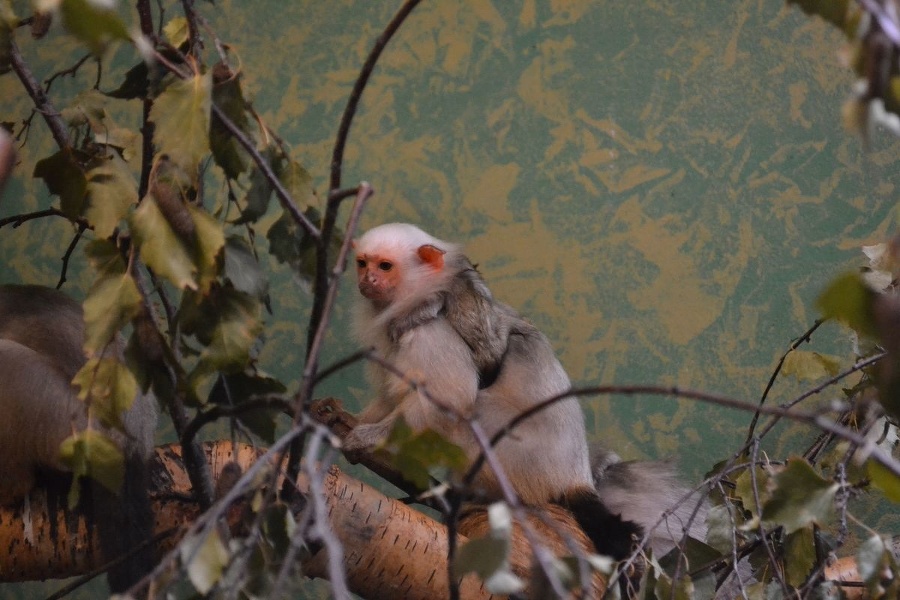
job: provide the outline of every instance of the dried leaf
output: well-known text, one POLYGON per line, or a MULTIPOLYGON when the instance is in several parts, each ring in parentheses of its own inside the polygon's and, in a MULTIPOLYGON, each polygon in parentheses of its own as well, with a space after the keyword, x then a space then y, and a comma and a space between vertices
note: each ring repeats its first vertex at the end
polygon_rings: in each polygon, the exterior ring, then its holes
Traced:
POLYGON ((160 154, 166 155, 188 173, 196 173, 201 160, 209 151, 209 135, 211 100, 212 78, 210 74, 195 76, 185 80, 177 80, 167 87, 156 100, 151 111, 151 119, 155 124, 154 141, 160 154))
POLYGON ((34 177, 43 179, 50 193, 60 197, 61 209, 64 214, 73 219, 81 216, 84 208, 87 186, 87 181, 83 169, 73 158, 72 154, 61 150, 49 157, 41 160, 36 163, 33 173, 34 177))
POLYGON ((809 524, 786 536, 785 543, 785 575, 789 584, 799 588, 806 580, 816 563, 817 557, 813 529, 809 524))
POLYGON ((880 463, 870 458, 866 463, 866 471, 873 484, 884 493, 887 498, 896 503, 900 503, 900 478, 880 463))
POLYGON ((876 293, 868 288, 857 273, 847 273, 833 280, 823 293, 819 297, 816 303, 817 307, 826 318, 835 318, 845 323, 862 335, 875 336, 876 330, 873 322, 872 305, 876 293))
POLYGON ((189 39, 189 28, 187 19, 181 15, 168 21, 163 28, 163 32, 167 40, 174 48, 178 48, 189 39))
POLYGON ((130 37, 126 26, 116 12, 105 7, 100 3, 87 0, 64 0, 59 7, 64 26, 70 33, 84 43, 95 56, 100 56, 112 41, 128 41, 130 37))
POLYGON ((782 374, 795 376, 800 381, 817 381, 829 377, 835 376, 840 371, 840 362, 838 358, 815 352, 795 350, 786 356, 782 370, 782 374))
POLYGON ((87 206, 84 215, 92 225, 97 236, 104 238, 111 236, 114 230, 127 215, 131 207, 138 203, 137 183, 127 165, 116 152, 112 152, 104 159, 95 161, 94 166, 86 172, 87 190, 87 206))
POLYGON ((100 355, 121 329, 127 325, 140 311, 141 297, 132 278, 128 275, 110 274, 101 274, 93 285, 83 305, 86 330, 85 349, 92 355, 100 355))
POLYGON ((96 415, 105 426, 123 429, 122 418, 124 414, 132 405, 138 393, 137 381, 128 367, 116 359, 110 358, 91 358, 74 377, 73 383, 80 388, 78 399, 89 402, 92 413, 96 415))

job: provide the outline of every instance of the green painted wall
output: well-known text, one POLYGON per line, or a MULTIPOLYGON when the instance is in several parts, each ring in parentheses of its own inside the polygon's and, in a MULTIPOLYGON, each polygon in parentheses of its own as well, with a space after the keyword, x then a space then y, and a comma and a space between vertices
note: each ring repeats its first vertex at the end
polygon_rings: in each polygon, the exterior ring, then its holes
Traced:
MULTIPOLYGON (((840 110, 852 81, 839 56, 843 38, 824 24, 778 2, 573 2, 423 2, 389 45, 373 75, 351 133, 343 182, 370 181, 378 192, 364 217, 364 226, 395 220, 411 221, 445 238, 463 242, 498 296, 518 308, 549 334, 573 379, 580 384, 643 382, 680 385, 757 400, 779 355, 817 316, 810 304, 836 271, 862 263, 859 245, 884 239, 896 196, 898 144, 878 137, 869 151, 840 125, 840 110)), ((267 120, 288 139, 324 189, 333 136, 349 90, 374 38, 396 10, 395 3, 294 3, 276 11, 241 11, 242 2, 221 4, 232 17, 215 25, 243 58, 247 85, 267 120)), ((585 402, 591 435, 634 457, 684 454, 683 467, 696 476, 734 444, 749 416, 684 400, 652 398, 596 398, 585 402)), ((849 348, 837 327, 826 328, 815 337, 814 348, 847 357, 849 348)), ((775 400, 787 400, 798 387, 789 382, 776 386, 775 400)), ((798 432, 783 435, 784 445, 798 432)))

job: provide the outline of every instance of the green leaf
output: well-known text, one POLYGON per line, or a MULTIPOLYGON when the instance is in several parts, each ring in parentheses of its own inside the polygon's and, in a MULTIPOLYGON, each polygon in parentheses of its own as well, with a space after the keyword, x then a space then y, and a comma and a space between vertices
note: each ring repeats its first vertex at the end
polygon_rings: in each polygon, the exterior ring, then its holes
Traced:
MULTIPOLYGON (((246 105, 241 88, 239 76, 231 71, 226 65, 219 63, 213 68, 213 80, 212 99, 215 104, 240 131, 249 136, 249 124, 246 105)), ((243 149, 217 117, 213 116, 210 131, 210 145, 215 162, 221 167, 228 178, 235 179, 248 168, 248 159, 243 149)))
POLYGON ((707 544, 723 554, 730 554, 735 544, 741 541, 740 534, 734 535, 743 522, 742 516, 736 506, 714 505, 709 507, 707 514, 707 544), (729 511, 734 515, 734 519, 729 515, 729 511))
POLYGON ((206 211, 193 205, 188 205, 188 210, 194 222, 196 233, 195 247, 193 252, 197 273, 197 281, 201 291, 206 292, 215 281, 220 272, 222 254, 225 244, 225 235, 222 225, 206 211))
POLYGON ((105 7, 106 3, 87 0, 63 0, 59 6, 64 26, 70 33, 84 43, 94 55, 100 56, 109 44, 114 41, 120 40, 129 41, 130 37, 126 26, 115 12, 105 7))
MULTIPOLYGON (((221 375, 216 381, 209 394, 209 403, 230 406, 236 405, 253 396, 281 394, 287 390, 282 383, 270 376, 249 369, 245 371, 221 375)), ((280 411, 273 409, 260 409, 240 413, 236 417, 240 422, 267 443, 273 443, 275 439, 276 425, 280 411)))
POLYGON ((283 155, 281 160, 275 163, 275 171, 280 181, 298 205, 301 211, 305 212, 311 207, 317 206, 318 202, 311 174, 298 162, 283 155))
MULTIPOLYGON (((270 245, 270 252, 277 260, 290 266, 296 274, 307 281, 311 281, 315 274, 315 267, 316 245, 314 240, 307 235, 306 230, 299 225, 288 212, 284 211, 281 216, 272 226, 266 234, 270 245)), ((335 261, 344 237, 336 232, 330 239, 329 257, 335 261)), ((320 223, 321 216, 317 208, 311 206, 304 214, 311 223, 316 224, 320 223)))
MULTIPOLYGON (((254 164, 249 176, 249 187, 244 198, 244 207, 239 218, 235 220, 235 224, 251 223, 255 222, 267 212, 272 193, 272 185, 259 168, 254 164)), ((268 152, 263 155, 267 158, 271 157, 271 152, 268 152)))
POLYGON ((878 577, 884 566, 887 550, 884 540, 878 535, 874 535, 863 542, 859 547, 857 554, 857 561, 858 573, 863 581, 868 582, 874 578, 878 577))
POLYGON ((146 63, 142 61, 127 71, 125 78, 117 89, 105 94, 109 97, 120 99, 142 99, 148 97, 149 85, 149 68, 146 63))
POLYGON ((268 280, 255 255, 251 246, 243 238, 236 236, 230 236, 226 239, 225 246, 224 276, 236 289, 261 300, 266 298, 268 291, 268 280))
POLYGON ((61 150, 49 157, 41 160, 36 163, 33 173, 34 177, 43 179, 50 193, 60 197, 61 209, 66 216, 73 219, 80 217, 83 211, 87 188, 87 180, 81 166, 73 157, 72 153, 61 150))
POLYGON ((696 566, 709 564, 723 556, 723 554, 731 554, 730 545, 726 552, 721 552, 712 546, 688 536, 683 553, 680 548, 676 547, 663 556, 659 558, 659 564, 667 574, 674 574, 678 566, 679 562, 687 561, 688 566, 696 566))
POLYGON ((684 576, 675 582, 668 574, 662 573, 658 573, 656 584, 654 588, 654 592, 659 599, 693 600, 694 596, 694 591, 693 584, 689 577, 684 576))
POLYGON ((896 560, 888 544, 879 535, 874 535, 860 544, 856 558, 859 576, 865 583, 868 594, 864 597, 871 598, 897 598, 900 591, 900 583, 897 576, 898 568, 896 560))
MULTIPOLYGON (((579 560, 572 556, 562 558, 550 557, 549 566, 549 571, 564 588, 569 591, 580 590, 580 582, 576 574, 580 570, 579 560)), ((553 598, 558 596, 552 590, 549 574, 540 568, 532 570, 529 586, 529 598, 553 598)), ((507 593, 516 592, 515 587, 508 591, 505 587, 500 589, 507 593)), ((486 583, 494 584, 495 577, 490 577, 486 583)), ((591 556, 584 557, 591 563, 591 556)), ((601 558, 594 554, 593 558, 601 558)), ((577 593, 574 597, 581 597, 577 593)), ((604 571, 608 573, 612 571, 604 571)))
POLYGON ((127 366, 113 358, 91 358, 74 377, 73 383, 80 388, 79 399, 89 403, 92 413, 96 415, 105 426, 123 429, 122 416, 131 407, 138 392, 138 386, 135 377, 127 366))
MULTIPOLYGON (((753 517, 758 517, 758 509, 753 488, 753 478, 748 467, 735 480, 735 495, 741 502, 745 510, 749 511, 753 517)), ((764 505, 768 497, 768 487, 767 485, 770 474, 767 470, 761 467, 755 467, 755 475, 760 504, 764 505)))
MULTIPOLYGON (((61 460, 72 472, 75 477, 88 476, 110 490, 117 493, 121 488, 124 476, 124 458, 116 443, 99 431, 89 429, 74 434, 62 442, 60 449, 61 460)), ((78 486, 73 484, 69 499, 70 507, 78 503, 78 486)))
POLYGON ((214 526, 206 531, 192 536, 185 537, 179 546, 181 561, 185 565, 190 581, 200 594, 207 594, 219 582, 230 559, 228 549, 214 526))
POLYGON ((95 165, 86 172, 87 188, 87 207, 84 215, 92 225, 97 236, 104 238, 111 236, 114 230, 127 215, 129 209, 138 202, 137 185, 126 163, 113 151, 104 159, 95 161, 95 165))
POLYGON ((185 294, 179 314, 179 321, 185 334, 194 335, 204 347, 200 353, 199 362, 190 376, 195 385, 203 378, 217 371, 230 372, 240 371, 249 363, 251 350, 262 330, 261 309, 257 300, 234 289, 217 287, 206 298, 193 294, 185 294))
POLYGON ((821 354, 817 352, 794 350, 786 356, 782 369, 782 374, 795 376, 799 381, 817 381, 829 377, 835 376, 840 371, 840 363, 838 358, 821 354))
POLYGON ((866 469, 869 477, 874 485, 882 491, 888 499, 894 502, 900 503, 900 478, 879 462, 871 458, 866 461, 866 469))
POLYGON ((86 331, 85 349, 91 354, 100 355, 107 345, 112 343, 118 332, 129 323, 140 312, 141 296, 134 281, 130 276, 114 274, 110 275, 101 274, 92 286, 83 306, 86 331))
POLYGON ((876 334, 872 311, 872 304, 876 294, 867 287, 859 275, 855 273, 847 273, 835 279, 818 298, 816 305, 825 318, 834 318, 843 322, 861 334, 871 336, 876 334))
POLYGON ((89 90, 78 94, 72 100, 68 106, 61 111, 60 115, 70 127, 80 127, 88 124, 92 130, 96 131, 102 129, 102 124, 106 116, 104 96, 98 90, 89 90))
POLYGON ((209 151, 209 137, 212 79, 210 74, 195 76, 185 80, 176 80, 165 89, 155 101, 150 116, 155 125, 154 140, 159 153, 167 156, 188 173, 196 173, 200 162, 209 151))
POLYGON ((383 449, 388 452, 391 464, 402 473, 406 479, 421 489, 426 489, 430 486, 432 469, 443 468, 458 472, 466 467, 468 460, 460 447, 448 441, 435 431, 428 429, 415 433, 402 418, 396 421, 390 435, 384 444, 383 449))
POLYGON ((784 526, 785 532, 789 534, 811 523, 827 524, 830 520, 834 510, 833 501, 839 485, 820 477, 804 459, 791 459, 785 468, 774 476, 775 488, 770 498, 764 505, 762 517, 764 521, 784 526))
POLYGON ((250 351, 262 330, 260 305, 254 298, 236 291, 225 289, 218 299, 219 321, 210 343, 201 355, 201 361, 214 365, 217 371, 244 365, 249 361, 250 351))
POLYGON ((283 503, 277 503, 267 507, 263 516, 262 525, 262 530, 265 536, 266 541, 273 547, 277 556, 283 556, 288 550, 297 526, 293 514, 287 505, 283 503))
POLYGON ((524 589, 524 583, 510 571, 508 558, 511 546, 512 516, 509 508, 504 502, 497 502, 488 506, 488 519, 490 528, 486 536, 471 539, 460 548, 454 560, 452 567, 455 576, 460 577, 468 573, 473 572, 483 579, 487 590, 493 594, 508 595, 516 593, 524 589))
MULTIPOLYGON (((311 174, 298 162, 293 160, 276 147, 271 147, 266 150, 265 156, 269 161, 276 176, 283 186, 306 215, 315 223, 319 218, 316 207, 318 203, 311 174)), ((245 207, 236 223, 255 222, 266 213, 271 199, 272 187, 269 181, 257 167, 251 173, 251 185, 245 198, 245 207)))
POLYGON ((785 573, 788 583, 795 587, 800 587, 806 580, 816 563, 816 553, 813 528, 810 524, 797 530, 785 537, 785 554, 784 558, 786 564, 785 573))

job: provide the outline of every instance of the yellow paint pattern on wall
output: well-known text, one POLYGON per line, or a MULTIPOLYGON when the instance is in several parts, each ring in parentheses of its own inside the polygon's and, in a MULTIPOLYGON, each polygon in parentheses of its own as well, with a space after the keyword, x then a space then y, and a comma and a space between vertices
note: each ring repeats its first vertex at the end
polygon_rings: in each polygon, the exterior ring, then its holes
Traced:
MULTIPOLYGON (((637 250, 654 269, 653 275, 643 277, 644 284, 629 292, 627 296, 636 310, 655 310, 671 341, 677 344, 687 344, 721 315, 723 307, 740 275, 739 264, 730 264, 711 273, 700 263, 697 252, 687 252, 686 248, 703 229, 698 224, 682 225, 675 216, 669 214, 655 220, 645 213, 635 196, 620 205, 614 216, 612 226, 615 232, 609 240, 614 244, 625 244, 637 250), (716 282, 717 293, 706 292, 712 282, 716 282)), ((749 230, 739 228, 733 255, 735 263, 747 263, 750 238, 749 230)), ((635 282, 641 279, 636 275, 635 282)))

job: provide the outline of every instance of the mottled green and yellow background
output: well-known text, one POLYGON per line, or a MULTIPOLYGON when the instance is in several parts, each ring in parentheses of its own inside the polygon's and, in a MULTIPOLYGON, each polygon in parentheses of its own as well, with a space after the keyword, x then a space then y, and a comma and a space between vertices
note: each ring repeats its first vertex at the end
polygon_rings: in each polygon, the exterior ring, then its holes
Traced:
MULTIPOLYGON (((813 300, 832 276, 864 263, 859 246, 884 240, 891 230, 900 177, 900 146, 884 133, 874 135, 868 148, 841 125, 841 106, 851 90, 852 76, 841 61, 842 35, 778 0, 696 1, 486 0, 424 1, 387 47, 365 92, 350 135, 343 180, 346 186, 367 179, 377 191, 363 218, 364 227, 395 220, 414 222, 441 238, 463 242, 498 297, 519 309, 549 335, 575 384, 671 384, 757 401, 780 355, 816 318, 813 300)), ((262 116, 295 150, 294 154, 314 176, 320 193, 325 190, 334 135, 350 89, 372 44, 399 6, 399 2, 328 1, 219 2, 197 6, 240 59, 245 89, 262 116)), ((678 455, 681 472, 694 479, 741 444, 750 415, 691 401, 656 397, 598 397, 584 400, 589 434, 630 458, 678 455)), ((284 267, 271 263, 274 308, 262 357, 265 368, 289 382, 299 378, 309 294, 284 267)), ((55 283, 70 231, 59 222, 0 229, 3 280, 55 283)), ((49 141, 26 150, 15 189, 26 193, 22 207, 7 195, 0 204, 0 217, 42 205, 43 187, 29 179, 33 159, 49 152, 49 141)), ((355 289, 343 286, 328 353, 330 360, 350 352, 348 307, 355 289)), ((28 102, 9 74, 0 80, 0 118, 5 121, 28 117, 28 102)), ((827 325, 814 336, 811 348, 850 361, 850 345, 840 327, 827 325)), ((779 458, 813 438, 807 428, 785 425, 764 446, 779 458)), ((321 388, 357 404, 367 399, 359 367, 321 388)), ((42 58, 41 77, 51 73, 65 42, 35 44, 22 33, 19 41, 29 59, 42 58)), ((814 382, 778 381, 771 401, 783 402, 814 382)), ((102 89, 117 87, 116 70, 104 74, 102 89)), ((137 59, 127 47, 116 57, 127 67, 137 59)), ((47 136, 40 123, 31 137, 47 136)))
MULTIPOLYGON (((834 274, 863 262, 859 246, 883 239, 890 226, 900 177, 900 146, 882 134, 869 148, 842 127, 840 113, 853 79, 838 57, 844 40, 836 30, 778 1, 524 2, 422 2, 388 46, 365 92, 346 154, 344 184, 369 180, 378 192, 364 216, 364 227, 396 219, 416 223, 443 238, 463 242, 498 297, 518 308, 548 334, 576 384, 656 383, 716 391, 751 401, 758 399, 780 354, 817 317, 812 301, 834 274)), ((220 4, 232 18, 216 27, 243 57, 247 84, 267 120, 288 139, 324 189, 335 130, 351 86, 372 43, 399 5, 382 2, 291 3, 276 10, 241 11, 242 2, 220 4)), ((735 446, 750 416, 681 399, 603 397, 584 401, 590 435, 632 458, 680 454, 683 471, 695 477, 735 446)), ((849 358, 849 344, 836 326, 817 333, 812 348, 849 358)), ((790 382, 776 386, 773 400, 788 399, 798 387, 790 382)), ((302 338, 303 323, 280 325, 302 338)), ((354 386, 349 394, 364 402, 366 391, 354 386)), ((803 429, 781 436, 787 445, 803 429)), ((343 337, 343 313, 334 334, 343 337)), ((342 300, 355 293, 348 284, 342 300)))

